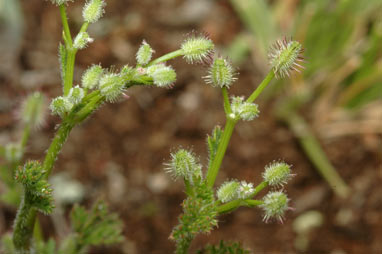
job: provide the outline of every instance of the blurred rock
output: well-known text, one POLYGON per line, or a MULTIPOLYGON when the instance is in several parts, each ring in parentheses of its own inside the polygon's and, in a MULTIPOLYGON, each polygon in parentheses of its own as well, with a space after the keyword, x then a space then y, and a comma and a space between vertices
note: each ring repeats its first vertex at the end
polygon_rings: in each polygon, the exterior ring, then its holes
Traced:
POLYGON ((170 182, 169 176, 162 172, 158 173, 156 173, 148 176, 147 179, 147 185, 150 190, 155 194, 158 194, 164 191, 168 186, 170 182))
POLYGON ((296 198, 294 202, 294 206, 296 213, 301 213, 301 212, 311 208, 319 207, 321 202, 323 201, 327 192, 327 188, 322 185, 318 185, 320 186, 315 186, 306 191, 296 198))

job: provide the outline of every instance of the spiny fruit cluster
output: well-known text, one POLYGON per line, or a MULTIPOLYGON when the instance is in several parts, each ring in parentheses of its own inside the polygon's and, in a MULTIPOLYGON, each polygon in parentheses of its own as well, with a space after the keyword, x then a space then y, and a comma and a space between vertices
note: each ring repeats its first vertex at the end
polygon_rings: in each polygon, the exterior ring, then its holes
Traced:
POLYGON ((22 184, 24 188, 25 194, 24 200, 30 203, 31 207, 32 206, 41 212, 47 214, 51 213, 54 207, 53 203, 52 190, 50 186, 45 177, 45 172, 41 165, 38 161, 28 161, 24 166, 20 166, 16 172, 15 177, 16 181, 22 184))

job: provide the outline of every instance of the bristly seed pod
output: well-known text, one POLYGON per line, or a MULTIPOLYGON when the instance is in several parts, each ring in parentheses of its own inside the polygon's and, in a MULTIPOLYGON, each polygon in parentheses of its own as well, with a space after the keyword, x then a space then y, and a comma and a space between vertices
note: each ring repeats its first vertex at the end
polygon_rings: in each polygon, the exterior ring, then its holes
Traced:
POLYGON ((45 103, 46 99, 44 95, 38 92, 29 95, 22 105, 20 115, 23 122, 31 125, 31 127, 37 127, 41 126, 44 122, 45 114, 45 103))
POLYGON ((88 89, 92 89, 96 88, 102 75, 104 70, 103 69, 100 65, 93 65, 92 67, 88 68, 85 72, 82 77, 82 87, 88 89))
POLYGON ((104 9, 106 5, 105 1, 103 0, 91 0, 87 1, 83 9, 82 15, 84 20, 89 23, 94 23, 98 21, 102 16, 104 13, 104 9))
POLYGON ((179 177, 183 177, 187 179, 188 180, 192 180, 193 176, 201 176, 201 166, 198 162, 193 153, 188 151, 184 149, 180 149, 175 153, 171 153, 171 160, 169 163, 165 164, 166 166, 166 171, 172 174, 175 178, 179 177))
POLYGON ((61 117, 63 117, 66 113, 70 112, 73 106, 73 104, 69 101, 67 97, 64 97, 60 96, 52 100, 50 107, 51 110, 54 115, 58 115, 61 117))
POLYGON ((109 73, 102 76, 99 83, 99 89, 101 93, 105 97, 108 102, 114 102, 123 94, 124 90, 124 84, 123 79, 118 75, 113 73, 109 73))
POLYGON ((229 61, 222 57, 215 57, 212 63, 209 68, 208 75, 204 77, 206 83, 211 85, 215 87, 219 87, 221 88, 225 87, 229 88, 230 86, 236 79, 234 70, 229 61))
POLYGON ((276 218, 277 219, 281 222, 283 222, 283 218, 285 211, 289 210, 288 204, 289 200, 286 194, 280 191, 276 191, 274 192, 270 192, 263 198, 263 202, 264 202, 261 206, 261 207, 264 211, 264 215, 263 219, 266 223, 267 222, 272 218, 276 218))
POLYGON ((244 97, 232 97, 231 107, 232 111, 232 113, 229 117, 236 119, 241 119, 246 121, 250 121, 254 119, 258 116, 260 111, 259 112, 258 106, 257 104, 244 101, 244 97))
POLYGON ((300 63, 304 61, 302 56, 303 50, 302 46, 299 42, 290 40, 285 37, 281 40, 277 40, 275 44, 272 46, 270 51, 268 55, 270 61, 270 65, 271 65, 275 74, 276 78, 283 78, 287 76, 290 76, 291 72, 295 71, 300 72, 300 69, 304 68, 300 63))
POLYGON ((234 200, 238 198, 238 192, 240 185, 240 184, 237 180, 233 180, 224 183, 220 186, 217 192, 217 196, 219 200, 223 203, 225 203, 234 200))
POLYGON ((192 63, 196 62, 197 63, 201 63, 205 60, 206 60, 213 50, 214 49, 214 45, 212 41, 213 40, 211 40, 205 36, 201 35, 197 36, 193 34, 183 42, 181 46, 181 50, 183 51, 183 55, 187 62, 192 64, 192 63))
POLYGON ((152 54, 155 52, 151 47, 146 41, 143 41, 138 51, 137 50, 136 59, 138 64, 143 66, 149 63, 152 57, 152 54))
POLYGON ((75 105, 79 104, 82 100, 84 98, 85 94, 84 90, 80 87, 78 86, 74 86, 76 87, 71 88, 67 97, 68 97, 68 100, 74 105, 75 105))
POLYGON ((149 76, 153 78, 153 81, 156 86, 161 87, 169 87, 175 82, 176 78, 176 73, 173 68, 169 66, 165 66, 164 64, 159 64, 148 67, 146 71, 149 76))
POLYGON ((291 173, 291 166, 287 164, 284 162, 273 162, 265 167, 265 170, 262 176, 263 176, 264 181, 265 181, 271 186, 283 186, 283 184, 286 184, 289 179, 293 177, 291 173))
POLYGON ((86 32, 80 32, 75 38, 74 40, 73 47, 77 49, 84 49, 88 44, 93 42, 94 40, 91 38, 90 38, 88 33, 86 32))

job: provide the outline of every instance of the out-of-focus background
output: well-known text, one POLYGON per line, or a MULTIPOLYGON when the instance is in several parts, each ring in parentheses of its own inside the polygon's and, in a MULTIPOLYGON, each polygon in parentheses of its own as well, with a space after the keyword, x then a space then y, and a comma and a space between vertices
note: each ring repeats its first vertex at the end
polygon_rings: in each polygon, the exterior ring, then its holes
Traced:
MULTIPOLYGON (((303 44, 307 61, 304 72, 284 81, 273 82, 258 102, 262 113, 256 121, 239 123, 231 141, 217 183, 231 177, 259 183, 264 166, 274 160, 282 159, 291 164, 296 175, 285 188, 295 209, 287 213, 284 224, 262 222, 261 210, 242 208, 232 214, 220 217, 219 227, 209 235, 196 238, 191 249, 195 250, 207 243, 218 243, 220 239, 240 241, 255 253, 320 253, 340 254, 382 253, 382 143, 382 2, 378 0, 241 0, 219 1, 195 0, 107 0, 106 15, 97 23, 90 26, 89 33, 96 41, 78 53, 74 80, 79 82, 82 72, 92 63, 102 63, 102 67, 133 65, 137 49, 144 38, 155 50, 157 56, 176 49, 191 30, 209 33, 220 53, 231 58, 239 73, 238 80, 230 90, 231 94, 248 96, 269 70, 266 53, 269 47, 275 40, 284 36, 291 36, 303 44), (322 170, 326 172, 335 170, 345 184, 329 184, 321 175, 322 170)), ((204 84, 205 67, 186 64, 181 58, 170 62, 177 71, 177 82, 173 89, 136 87, 128 91, 129 99, 120 103, 105 105, 83 124, 74 129, 56 163, 52 180, 56 193, 57 208, 51 217, 40 216, 44 236, 60 239, 68 233, 67 216, 74 201, 89 206, 98 198, 104 198, 124 221, 125 242, 114 247, 93 249, 90 253, 171 253, 175 246, 168 238, 181 210, 180 204, 185 196, 181 182, 174 184, 162 168, 171 151, 181 146, 193 150, 204 164, 207 160, 206 137, 216 124, 225 125, 220 91, 204 84)), ((0 0, 0 145, 19 140, 20 129, 17 113, 20 102, 30 93, 37 90, 52 98, 60 94, 61 90, 57 51, 62 32, 58 8, 44 0, 0 0)), ((60 119, 48 116, 43 126, 33 133, 27 147, 26 158, 42 159, 60 119)), ((11 231, 16 210, 15 206, 0 202, 0 234, 11 231)), ((72 31, 81 27, 81 12, 84 1, 77 0, 69 4, 68 14, 72 31)), ((0 193, 6 193, 6 187, 0 183, 0 193)))

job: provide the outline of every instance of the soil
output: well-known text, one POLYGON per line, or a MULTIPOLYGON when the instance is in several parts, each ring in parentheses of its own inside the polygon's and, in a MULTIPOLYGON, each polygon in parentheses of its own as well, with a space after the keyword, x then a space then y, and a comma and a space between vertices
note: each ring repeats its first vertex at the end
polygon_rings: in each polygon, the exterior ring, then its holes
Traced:
MULTIPOLYGON (((190 65, 179 59, 170 62, 177 71, 177 82, 173 89, 146 88, 138 87, 127 90, 129 99, 113 104, 106 104, 82 125, 75 128, 60 155, 54 170, 56 174, 66 172, 84 185, 85 193, 83 204, 89 206, 98 198, 106 199, 112 210, 120 215, 124 222, 125 243, 113 247, 95 248, 89 253, 173 253, 174 243, 168 238, 181 210, 180 205, 185 196, 181 182, 173 183, 169 175, 165 174, 163 163, 169 159, 169 153, 179 147, 191 148, 205 165, 207 160, 206 137, 216 124, 225 125, 220 92, 204 84, 205 66, 190 65)), ((275 222, 263 223, 261 210, 245 208, 219 218, 219 227, 210 234, 198 236, 192 244, 192 252, 208 243, 213 244, 222 240, 239 241, 256 253, 296 253, 303 252, 295 247, 296 233, 293 228, 294 219, 308 211, 317 210, 323 217, 323 223, 306 235, 309 242, 306 253, 366 254, 382 253, 382 199, 381 136, 345 136, 321 142, 330 160, 353 190, 350 198, 343 200, 336 197, 311 164, 293 135, 283 123, 277 121, 272 112, 275 100, 259 101, 261 115, 256 121, 239 123, 234 133, 217 182, 219 184, 229 177, 259 183, 264 166, 275 160, 282 159, 291 164, 296 175, 285 188, 295 209, 287 213, 283 224, 275 222), (370 139, 378 145, 370 147, 370 139)), ((102 21, 90 27, 90 34, 97 40, 78 54, 75 78, 79 82, 82 71, 93 63, 101 63, 105 67, 114 66, 118 68, 126 64, 134 65, 134 55, 143 39, 152 45, 158 56, 177 48, 191 30, 207 32, 220 48, 227 46, 243 27, 228 3, 224 1, 211 1, 151 0, 129 1, 108 0, 106 13, 102 21), (199 5, 209 5, 209 12, 199 10, 199 5)), ((0 83, 1 108, 0 112, 1 144, 18 139, 18 122, 14 115, 18 104, 24 96, 34 90, 43 91, 50 99, 61 93, 57 57, 57 47, 62 35, 58 9, 45 0, 21 1, 25 28, 20 47, 14 49, 13 58, 0 65, 14 64, 10 72, 1 72, 0 83)), ((49 116, 44 125, 32 135, 28 148, 27 158, 41 159, 53 136, 55 127, 59 122, 58 118, 49 116)), ((240 72, 239 79, 229 92, 238 95, 248 95, 263 77, 250 60, 239 67, 240 72)), ((4 218, 0 234, 10 231, 16 210, 0 204, 0 217, 4 218)), ((65 230, 59 227, 48 217, 40 216, 46 238, 64 234, 65 230)), ((81 1, 75 1, 69 8, 70 25, 74 28, 80 28, 81 1)), ((64 210, 66 215, 72 206, 66 204, 64 210)))

